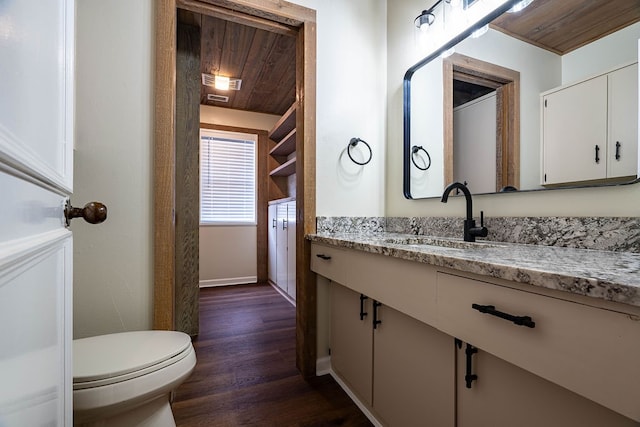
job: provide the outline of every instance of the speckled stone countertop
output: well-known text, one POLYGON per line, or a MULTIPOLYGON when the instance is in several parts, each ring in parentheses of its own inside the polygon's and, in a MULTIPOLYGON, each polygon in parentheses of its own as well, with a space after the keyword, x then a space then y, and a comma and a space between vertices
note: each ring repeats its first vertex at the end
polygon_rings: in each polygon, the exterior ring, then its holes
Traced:
POLYGON ((383 232, 371 233, 319 233, 306 236, 313 242, 390 256, 471 273, 537 286, 640 307, 640 253, 635 253, 496 242, 492 241, 467 244, 461 240, 455 239, 383 232))

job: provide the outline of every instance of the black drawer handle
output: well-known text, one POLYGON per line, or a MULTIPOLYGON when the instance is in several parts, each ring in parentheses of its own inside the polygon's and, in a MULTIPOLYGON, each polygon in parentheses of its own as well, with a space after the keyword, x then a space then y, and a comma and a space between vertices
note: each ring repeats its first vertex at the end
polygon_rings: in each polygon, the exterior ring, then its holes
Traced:
POLYGON ((521 326, 525 326, 529 328, 535 328, 535 323, 530 316, 516 316, 496 310, 494 305, 478 305, 480 304, 472 304, 472 308, 479 311, 479 312, 489 314, 512 322, 517 325, 521 326))
POLYGON ((325 260, 330 260, 331 258, 331 256, 323 254, 316 254, 317 257, 322 259, 325 260))

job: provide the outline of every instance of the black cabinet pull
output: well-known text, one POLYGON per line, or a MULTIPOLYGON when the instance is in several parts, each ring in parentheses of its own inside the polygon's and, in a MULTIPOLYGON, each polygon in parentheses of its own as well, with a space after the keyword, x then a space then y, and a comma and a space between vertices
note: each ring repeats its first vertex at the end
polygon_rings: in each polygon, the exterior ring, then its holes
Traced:
POLYGON ((317 257, 322 259, 325 260, 330 260, 331 258, 332 257, 324 254, 316 254, 317 257))
POLYGON ((620 152, 621 145, 619 141, 616 141, 616 143, 615 148, 616 146, 615 153, 615 158, 616 160, 620 160, 621 157, 620 152))
POLYGON ((375 300, 374 299, 373 306, 373 329, 377 329, 377 325, 381 324, 383 322, 382 321, 378 319, 378 307, 382 305, 383 304, 379 302, 375 300))
POLYGON ((473 303, 472 308, 479 311, 479 312, 489 314, 512 322, 517 325, 521 326, 525 326, 529 328, 535 328, 535 323, 530 316, 516 316, 496 310, 494 305, 480 305, 473 303))
POLYGON ((466 388, 471 388, 472 382, 478 379, 478 377, 476 374, 472 374, 472 356, 477 353, 478 353, 478 349, 467 343, 465 351, 466 359, 466 371, 465 378, 466 388))
POLYGON ((600 149, 598 145, 595 145, 595 162, 598 163, 599 163, 600 159, 599 154, 600 149))
POLYGON ((364 311, 364 302, 369 298, 363 294, 361 294, 360 297, 360 320, 364 320, 364 318, 368 313, 364 311))

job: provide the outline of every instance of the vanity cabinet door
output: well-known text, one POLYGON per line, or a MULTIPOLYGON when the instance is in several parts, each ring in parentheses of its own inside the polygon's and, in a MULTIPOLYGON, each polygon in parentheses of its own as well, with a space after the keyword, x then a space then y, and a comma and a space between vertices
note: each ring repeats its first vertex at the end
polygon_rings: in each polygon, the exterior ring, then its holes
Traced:
POLYGON ((546 185, 602 179, 606 178, 607 124, 607 76, 605 75, 558 90, 543 97, 543 169, 542 184, 546 185))
POLYGON ((454 425, 455 409, 455 391, 454 342, 453 338, 388 306, 380 305, 377 316, 381 321, 374 330, 373 389, 373 408, 378 418, 384 425, 404 427, 419 426, 433 426, 446 427, 454 425))
POLYGON ((507 426, 530 427, 564 427, 569 426, 592 427, 611 427, 638 426, 634 421, 505 361, 479 349, 471 357, 471 374, 478 376, 471 384, 471 388, 467 388, 465 381, 467 370, 466 342, 457 351, 456 359, 457 379, 456 397, 457 427, 484 427, 507 426))
POLYGON ((331 282, 331 360, 332 368, 361 401, 370 407, 372 403, 372 364, 373 338, 371 318, 372 301, 368 299, 363 301, 363 312, 367 313, 361 321, 360 310, 360 294, 336 283, 331 282))

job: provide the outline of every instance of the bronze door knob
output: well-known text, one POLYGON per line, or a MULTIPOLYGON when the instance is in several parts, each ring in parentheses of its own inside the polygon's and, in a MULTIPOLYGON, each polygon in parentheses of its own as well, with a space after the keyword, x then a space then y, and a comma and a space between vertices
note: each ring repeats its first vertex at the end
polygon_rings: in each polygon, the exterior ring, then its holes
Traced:
POLYGON ((71 219, 81 217, 87 222, 91 224, 98 224, 104 222, 107 217, 107 207, 103 204, 99 202, 89 202, 82 208, 78 208, 71 206, 69 199, 65 206, 64 214, 66 219, 66 225, 69 226, 71 219))

